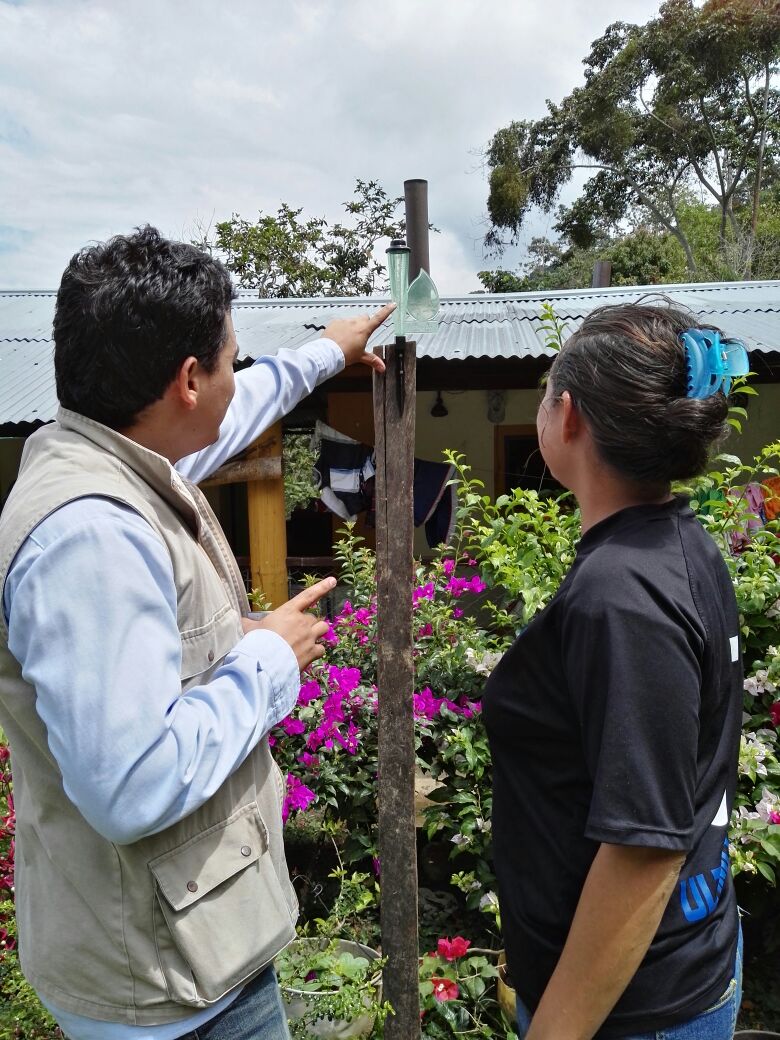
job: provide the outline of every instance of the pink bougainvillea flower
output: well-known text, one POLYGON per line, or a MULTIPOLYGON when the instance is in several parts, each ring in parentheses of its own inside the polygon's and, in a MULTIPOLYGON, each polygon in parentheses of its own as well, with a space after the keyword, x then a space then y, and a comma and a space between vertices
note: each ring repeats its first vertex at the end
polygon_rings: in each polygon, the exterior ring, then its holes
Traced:
POLYGON ((436 697, 428 686, 413 695, 413 701, 414 713, 417 718, 423 718, 431 720, 437 716, 443 703, 443 699, 436 697))
POLYGON ((280 726, 289 736, 299 735, 305 732, 306 726, 304 722, 300 719, 293 718, 292 716, 288 716, 280 722, 280 726))
POLYGON ((780 701, 775 701, 770 708, 770 716, 773 724, 776 728, 780 728, 780 701))
POLYGON ((322 697, 322 690, 317 680, 312 679, 301 685, 298 697, 298 703, 304 706, 308 705, 311 701, 322 697))
POLYGON ((360 685, 361 677, 361 672, 359 668, 339 668, 335 666, 329 666, 329 682, 342 696, 350 693, 360 685))
POLYGON ((430 981, 433 985, 433 996, 439 1002, 444 1002, 457 999, 459 995, 459 990, 456 982, 452 980, 445 978, 433 976, 430 981))
POLYGON ((315 794, 311 789, 304 785, 300 779, 289 773, 285 781, 287 791, 282 810, 282 820, 286 823, 291 812, 295 810, 305 811, 316 798, 315 794))
POLYGON ((469 585, 469 580, 465 578, 452 577, 444 588, 454 597, 459 597, 469 585))
POLYGON ((770 811, 768 821, 771 824, 780 825, 780 812, 776 811, 770 811))
POLYGON ((381 875, 381 862, 379 858, 375 856, 376 857, 372 857, 372 866, 374 874, 378 879, 381 875))
POLYGON ((338 645, 339 639, 333 624, 330 619, 326 619, 328 626, 327 632, 321 637, 321 642, 329 646, 334 647, 338 645))
POLYGON ((453 961, 465 955, 472 942, 460 936, 456 936, 451 940, 447 938, 442 938, 438 940, 437 947, 437 954, 449 961, 453 961))
POLYGON ((298 762, 311 769, 316 769, 319 765, 319 756, 313 755, 306 751, 305 751, 296 757, 298 762))
POLYGON ((353 612, 353 607, 349 599, 345 600, 340 613, 340 616, 351 615, 353 612))
POLYGON ((473 593, 479 593, 484 591, 487 587, 484 581, 476 574, 470 581, 468 586, 473 593))
POLYGON ((464 613, 463 608, 455 607, 452 612, 453 618, 458 619, 462 617, 464 613))
POLYGON ((454 559, 446 559, 442 561, 444 574, 449 577, 453 574, 456 565, 454 559))
POLYGON ((421 638, 433 635, 433 629, 432 624, 433 623, 429 622, 419 628, 418 633, 418 638, 421 638))
POLYGON ((433 580, 424 585, 418 586, 413 593, 413 604, 417 605, 420 601, 425 599, 429 600, 433 600, 435 595, 435 586, 433 580))

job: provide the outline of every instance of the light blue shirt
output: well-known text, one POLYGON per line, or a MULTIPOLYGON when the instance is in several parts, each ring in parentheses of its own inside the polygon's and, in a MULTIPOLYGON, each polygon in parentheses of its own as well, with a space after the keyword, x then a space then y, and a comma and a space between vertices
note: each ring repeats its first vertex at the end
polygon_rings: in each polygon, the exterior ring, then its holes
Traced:
MULTIPOLYGON (((139 514, 111 499, 91 497, 69 502, 40 523, 23 544, 8 574, 3 597, 10 649, 36 692, 36 707, 47 728, 49 747, 62 773, 64 790, 91 826, 111 843, 127 844, 171 826, 207 801, 268 731, 293 709, 299 689, 298 665, 290 646, 274 632, 257 630, 246 635, 235 646, 208 683, 180 692, 181 651, 172 564, 162 541, 139 514)), ((187 479, 198 483, 249 444, 319 384, 343 368, 344 355, 334 342, 320 340, 294 351, 283 350, 236 375, 236 392, 214 444, 177 462, 175 469, 187 479)), ((208 1021, 235 1000, 240 987, 211 1007, 172 1024, 148 1027, 102 1022, 65 1012, 44 1002, 70 1040, 174 1040, 208 1021)))

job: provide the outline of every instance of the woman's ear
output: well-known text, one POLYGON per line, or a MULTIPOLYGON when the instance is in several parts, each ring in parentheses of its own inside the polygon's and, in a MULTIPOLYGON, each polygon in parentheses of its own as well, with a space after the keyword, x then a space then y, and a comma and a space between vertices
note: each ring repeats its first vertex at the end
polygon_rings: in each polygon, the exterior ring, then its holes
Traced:
POLYGON ((562 409, 561 428, 561 436, 564 444, 574 439, 582 432, 584 425, 583 417, 577 408, 570 392, 566 390, 561 393, 560 404, 562 409))

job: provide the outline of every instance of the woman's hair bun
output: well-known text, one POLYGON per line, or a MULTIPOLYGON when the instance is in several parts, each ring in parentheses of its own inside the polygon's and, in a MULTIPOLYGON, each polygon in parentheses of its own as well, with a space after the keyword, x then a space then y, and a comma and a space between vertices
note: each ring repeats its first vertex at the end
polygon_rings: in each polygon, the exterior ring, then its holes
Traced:
POLYGON ((607 306, 590 313, 557 355, 549 375, 556 395, 567 389, 587 421, 595 444, 604 460, 623 476, 635 482, 667 484, 673 480, 687 479, 703 472, 713 451, 727 433, 728 400, 720 390, 707 399, 687 398, 687 375, 685 353, 680 337, 682 331, 701 326, 696 316, 661 298, 658 303, 607 306))

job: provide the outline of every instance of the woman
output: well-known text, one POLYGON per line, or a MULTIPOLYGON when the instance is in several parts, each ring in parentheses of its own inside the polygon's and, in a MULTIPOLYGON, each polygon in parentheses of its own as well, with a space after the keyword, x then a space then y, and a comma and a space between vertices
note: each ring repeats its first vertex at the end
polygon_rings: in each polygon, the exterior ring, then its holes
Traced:
POLYGON ((490 678, 485 693, 485 715, 494 763, 494 851, 509 969, 518 997, 518 1025, 527 1040, 580 1040, 612 1037, 727 1040, 733 1033, 740 992, 739 923, 728 863, 727 828, 735 792, 743 694, 738 615, 731 582, 719 551, 682 498, 671 495, 670 482, 699 474, 726 428, 728 376, 748 371, 745 348, 696 325, 693 316, 665 306, 618 306, 592 313, 555 358, 537 420, 540 448, 549 470, 579 500, 583 534, 573 566, 550 604, 519 636, 490 678))

